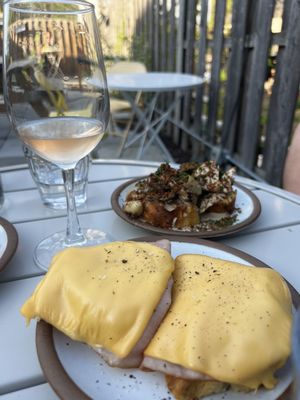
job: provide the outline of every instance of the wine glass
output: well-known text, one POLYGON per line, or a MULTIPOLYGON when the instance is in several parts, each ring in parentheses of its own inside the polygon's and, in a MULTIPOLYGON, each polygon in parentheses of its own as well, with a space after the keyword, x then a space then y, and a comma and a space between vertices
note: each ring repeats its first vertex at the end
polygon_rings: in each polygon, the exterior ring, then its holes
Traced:
POLYGON ((109 100, 104 63, 98 29, 93 6, 89 3, 82 0, 64 0, 60 1, 46 0, 5 0, 4 5, 4 58, 3 62, 4 84, 4 96, 10 121, 23 142, 41 157, 55 164, 62 169, 67 201, 67 227, 66 232, 55 233, 39 243, 35 250, 34 259, 38 266, 47 271, 54 254, 66 247, 94 245, 112 240, 106 233, 91 229, 81 230, 76 210, 74 195, 74 169, 78 161, 92 151, 103 137, 109 119, 109 100))

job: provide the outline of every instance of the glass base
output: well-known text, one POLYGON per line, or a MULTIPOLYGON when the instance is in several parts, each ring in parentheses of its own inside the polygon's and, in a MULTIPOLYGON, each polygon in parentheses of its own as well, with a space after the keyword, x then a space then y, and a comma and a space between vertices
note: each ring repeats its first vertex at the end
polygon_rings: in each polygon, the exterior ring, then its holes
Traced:
POLYGON ((63 249, 70 247, 85 247, 98 245, 110 242, 114 240, 110 235, 104 232, 92 229, 81 229, 84 236, 84 241, 74 244, 67 244, 65 241, 66 235, 65 231, 59 232, 51 235, 40 242, 35 249, 34 254, 34 260, 37 266, 44 271, 48 271, 53 256, 63 249))

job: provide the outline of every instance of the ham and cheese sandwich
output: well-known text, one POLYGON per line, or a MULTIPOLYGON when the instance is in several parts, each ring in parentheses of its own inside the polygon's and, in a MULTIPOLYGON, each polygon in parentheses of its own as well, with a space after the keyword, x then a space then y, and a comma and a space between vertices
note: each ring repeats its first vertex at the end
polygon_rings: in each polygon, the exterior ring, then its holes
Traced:
POLYGON ((292 305, 290 293, 286 283, 278 273, 271 269, 250 267, 235 263, 200 255, 181 255, 176 258, 171 306, 166 316, 144 353, 145 357, 142 364, 143 369, 159 370, 168 375, 167 381, 170 389, 177 398, 183 399, 200 398, 202 387, 196 388, 199 382, 208 381, 212 389, 209 393, 224 389, 230 385, 236 385, 246 389, 255 390, 261 386, 271 390, 276 384, 275 372, 284 365, 290 353, 290 338, 292 318, 292 305), (218 381, 217 387, 211 384, 218 381))
POLYGON ((174 261, 170 254, 170 242, 163 240, 155 244, 132 242, 112 242, 101 246, 77 248, 68 248, 55 256, 48 272, 22 307, 21 312, 28 321, 35 318, 44 320, 73 339, 86 343, 99 352, 110 365, 122 367, 137 367, 141 362, 144 349, 151 339, 170 306, 171 300, 172 274, 174 267, 174 261))

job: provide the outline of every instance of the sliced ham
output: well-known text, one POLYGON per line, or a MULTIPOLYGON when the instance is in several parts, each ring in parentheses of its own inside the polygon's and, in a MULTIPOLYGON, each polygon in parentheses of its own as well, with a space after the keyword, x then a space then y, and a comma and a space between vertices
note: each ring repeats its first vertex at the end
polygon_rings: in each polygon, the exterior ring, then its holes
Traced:
POLYGON ((157 245, 156 246, 161 248, 164 249, 170 253, 171 253, 171 242, 169 240, 165 239, 163 239, 153 242, 153 245, 157 245))
POLYGON ((214 380, 214 379, 206 375, 196 371, 190 370, 192 369, 185 368, 177 364, 176 364, 162 360, 156 359, 152 357, 145 356, 141 365, 140 368, 146 370, 160 371, 167 375, 184 379, 193 380, 214 380))
MULTIPOLYGON (((164 317, 168 310, 171 304, 171 294, 173 282, 173 278, 170 278, 167 286, 162 296, 160 301, 155 310, 143 334, 135 346, 130 353, 126 357, 122 358, 118 357, 113 353, 104 348, 93 348, 109 365, 113 367, 126 368, 134 368, 139 367, 143 359, 143 352, 146 347, 154 335, 164 317)), ((163 239, 152 243, 161 248, 167 250, 170 254, 171 250, 171 244, 169 240, 163 239)))

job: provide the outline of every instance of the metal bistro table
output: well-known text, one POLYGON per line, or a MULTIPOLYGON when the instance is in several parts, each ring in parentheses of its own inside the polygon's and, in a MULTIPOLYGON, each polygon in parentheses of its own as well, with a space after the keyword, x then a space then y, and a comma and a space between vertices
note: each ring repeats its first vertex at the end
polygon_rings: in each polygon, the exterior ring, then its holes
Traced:
MULTIPOLYGON (((33 250, 36 243, 43 237, 55 231, 65 228, 65 216, 63 211, 55 211, 44 207, 27 168, 22 168, 1 173, 5 194, 5 202, 0 215, 14 224, 19 236, 19 244, 15 255, 0 275, 0 307, 1 323, 0 338, 0 395, 2 400, 41 400, 55 400, 57 396, 46 381, 38 361, 35 342, 35 322, 27 326, 19 311, 22 304, 29 296, 44 274, 33 263, 33 250)), ((244 251, 266 263, 281 273, 296 289, 300 291, 299 245, 300 229, 300 197, 276 188, 244 178, 237 178, 237 181, 254 191, 262 206, 262 212, 257 221, 238 234, 218 241, 244 251)), ((159 163, 124 161, 99 161, 93 162, 90 172, 87 203, 79 209, 79 216, 82 226, 86 225, 91 227, 100 228, 110 233, 119 241, 147 235, 148 232, 130 225, 119 218, 110 207, 110 194, 121 184, 132 177, 147 175, 158 167, 159 163)))
POLYGON ((108 73, 107 77, 109 90, 116 90, 121 92, 124 99, 130 103, 134 114, 137 118, 137 122, 136 126, 131 133, 131 138, 127 142, 127 135, 124 136, 120 150, 119 157, 124 150, 132 145, 139 140, 140 142, 137 155, 137 159, 141 159, 144 152, 145 152, 154 140, 163 152, 167 161, 173 162, 173 158, 159 136, 159 133, 171 114, 178 102, 187 91, 198 87, 205 82, 205 78, 188 74, 156 72, 150 72, 148 73, 108 73), (160 93, 175 92, 176 95, 165 111, 157 117, 153 117, 160 93), (138 92, 151 94, 151 99, 142 110, 135 101, 135 94, 138 92), (137 133, 138 128, 141 128, 143 132, 137 133), (145 143, 148 135, 148 143, 145 143))

